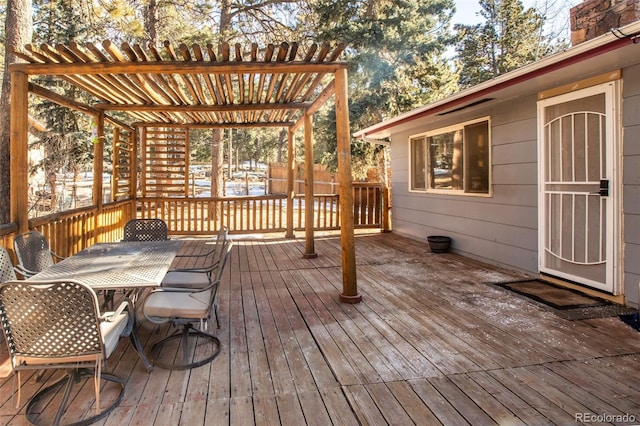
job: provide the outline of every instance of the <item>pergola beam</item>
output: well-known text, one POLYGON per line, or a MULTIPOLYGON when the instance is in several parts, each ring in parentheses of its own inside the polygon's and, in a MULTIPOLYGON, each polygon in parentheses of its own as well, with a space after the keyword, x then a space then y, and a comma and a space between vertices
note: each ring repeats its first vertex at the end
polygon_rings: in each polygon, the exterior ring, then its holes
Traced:
POLYGON ((340 69, 346 69, 347 64, 339 62, 323 63, 313 63, 300 61, 290 62, 225 62, 221 63, 211 62, 161 61, 151 61, 147 62, 117 62, 85 63, 81 62, 67 63, 18 63, 9 65, 10 70, 25 73, 29 75, 44 75, 63 76, 67 75, 132 74, 167 74, 171 75, 200 74, 218 75, 252 73, 274 73, 289 74, 314 72, 315 73, 333 73, 340 69))

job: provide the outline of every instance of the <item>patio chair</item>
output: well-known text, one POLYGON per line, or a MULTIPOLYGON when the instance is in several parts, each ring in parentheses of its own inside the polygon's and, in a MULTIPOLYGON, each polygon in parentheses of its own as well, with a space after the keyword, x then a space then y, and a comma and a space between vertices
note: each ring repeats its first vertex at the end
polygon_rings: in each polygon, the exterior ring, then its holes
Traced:
MULTIPOLYGON (((161 288, 176 289, 176 288, 195 289, 204 289, 210 286, 214 282, 220 280, 230 253, 232 246, 232 241, 226 239, 223 244, 218 244, 215 251, 212 254, 211 262, 204 267, 200 268, 185 268, 172 270, 167 273, 161 284, 161 288)), ((215 292, 213 302, 213 309, 215 318, 216 326, 219 330, 220 326, 217 310, 218 293, 215 292)))
POLYGON ((229 255, 232 245, 232 241, 227 241, 224 248, 224 252, 219 269, 208 286, 202 288, 170 287, 162 287, 151 292, 147 297, 143 306, 143 313, 146 319, 155 324, 170 322, 181 329, 155 343, 149 351, 149 359, 156 365, 162 368, 182 370, 199 367, 212 361, 218 354, 220 350, 220 342, 217 337, 204 331, 211 320, 212 310, 217 324, 217 298, 221 275, 229 255), (171 351, 171 343, 178 341, 182 349, 182 358, 171 351), (165 361, 160 357, 163 350, 169 353, 164 355, 170 361, 165 361), (194 341, 193 356, 190 355, 190 341, 194 341), (199 323, 199 329, 193 325, 199 323), (210 348, 201 348, 210 344, 210 348))
POLYGON ((168 271, 163 280, 161 286, 166 287, 176 287, 203 288, 207 286, 212 282, 212 278, 216 273, 225 253, 228 232, 226 227, 222 227, 217 236, 216 241, 212 249, 205 253, 193 255, 192 254, 178 255, 175 257, 183 257, 194 258, 207 257, 204 264, 199 266, 180 268, 175 268, 168 271))
POLYGON ((228 228, 225 226, 223 226, 217 231, 215 243, 210 251, 204 253, 196 254, 177 254, 176 257, 179 258, 198 258, 213 255, 219 247, 223 245, 228 237, 228 228))
POLYGON ((160 241, 169 239, 168 236, 168 228, 166 223, 161 219, 153 218, 155 219, 132 219, 125 224, 123 241, 160 241))
POLYGON ((5 248, 0 246, 0 283, 3 283, 7 281, 13 281, 17 279, 11 258, 8 252, 5 248))
MULTIPOLYGON (((10 281, 0 285, 0 317, 11 360, 13 370, 17 373, 18 387, 18 397, 16 408, 20 406, 21 390, 21 373, 26 370, 63 369, 67 372, 61 379, 37 392, 26 405, 26 415, 29 422, 36 425, 47 415, 42 412, 55 405, 51 403, 54 393, 64 387, 63 393, 52 424, 58 425, 65 415, 72 388, 83 376, 93 376, 95 399, 95 415, 73 424, 89 424, 105 416, 119 404, 124 392, 124 380, 102 371, 107 359, 114 351, 121 336, 128 336, 133 326, 133 319, 128 302, 123 302, 115 312, 101 314, 96 293, 88 285, 72 280, 42 281, 10 281), (100 389, 103 381, 116 383, 119 392, 103 410, 100 403, 100 389)), ((71 416, 78 411, 70 410, 71 416)))
POLYGON ((51 251, 49 244, 43 234, 35 230, 18 235, 14 239, 14 248, 18 264, 15 266, 15 270, 26 279, 40 272, 54 264, 54 258, 58 260, 64 259, 64 257, 58 255, 51 251))

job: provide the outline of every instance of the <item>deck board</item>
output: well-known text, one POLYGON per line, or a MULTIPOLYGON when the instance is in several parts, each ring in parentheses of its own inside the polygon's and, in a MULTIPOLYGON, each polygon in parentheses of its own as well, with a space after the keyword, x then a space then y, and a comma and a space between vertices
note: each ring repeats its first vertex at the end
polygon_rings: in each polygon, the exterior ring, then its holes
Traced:
MULTIPOLYGON (((304 239, 273 239, 237 238, 220 286, 219 329, 213 330, 223 345, 215 361, 190 371, 155 370, 148 374, 129 341, 124 339, 109 360, 108 368, 128 381, 122 404, 98 425, 230 425, 279 424, 339 425, 420 424, 470 425, 576 424, 576 413, 640 416, 640 334, 614 317, 570 322, 543 307, 494 284, 525 278, 523 274, 494 267, 451 253, 431 254, 426 243, 389 234, 359 233, 356 237, 358 283, 363 302, 353 305, 339 303, 342 279, 339 235, 319 235, 314 243, 318 258, 304 259, 304 239)), ((25 425, 24 407, 29 396, 45 385, 24 374, 22 407, 14 409, 13 377, 0 378, 0 424, 25 425)), ((142 322, 139 331, 146 348, 175 329, 142 322)), ((202 254, 212 248, 206 239, 185 239, 183 254, 202 254)), ((73 413, 90 412, 90 401, 82 398, 93 390, 85 385, 74 400, 73 413)), ((204 259, 178 258, 173 266, 201 265, 204 259)), ((7 350, 2 342, 0 362, 6 362, 7 350)), ((174 346, 163 354, 179 353, 174 346)))

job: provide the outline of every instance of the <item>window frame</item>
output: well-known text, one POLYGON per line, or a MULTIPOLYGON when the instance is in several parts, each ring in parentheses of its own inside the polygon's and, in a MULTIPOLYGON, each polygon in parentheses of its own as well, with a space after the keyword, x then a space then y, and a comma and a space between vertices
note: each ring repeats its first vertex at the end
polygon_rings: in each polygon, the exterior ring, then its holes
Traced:
POLYGON ((490 115, 466 121, 420 133, 415 134, 408 136, 408 161, 409 165, 408 182, 408 191, 411 193, 426 194, 435 194, 480 197, 492 197, 493 193, 492 174, 492 124, 490 115), (463 135, 466 127, 481 123, 487 122, 488 144, 488 192, 467 192, 467 180, 469 172, 467 164, 468 164, 469 149, 467 147, 469 142, 463 137, 463 164, 462 168, 463 172, 463 189, 438 189, 430 187, 429 168, 430 161, 429 154, 426 144, 429 137, 457 131, 462 131, 463 135), (422 150, 425 156, 422 162, 425 166, 423 179, 425 188, 413 188, 414 180, 414 141, 421 139, 423 144, 422 150))

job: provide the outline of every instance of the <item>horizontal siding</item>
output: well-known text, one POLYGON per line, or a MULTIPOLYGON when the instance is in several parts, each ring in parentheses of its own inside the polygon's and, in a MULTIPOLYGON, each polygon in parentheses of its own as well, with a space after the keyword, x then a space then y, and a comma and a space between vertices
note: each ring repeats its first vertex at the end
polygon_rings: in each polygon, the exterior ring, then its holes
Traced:
POLYGON ((624 80, 623 89, 623 110, 622 115, 624 132, 623 147, 623 171, 623 203, 624 277, 624 291, 627 303, 637 306, 639 301, 638 284, 640 280, 640 163, 640 81, 636 76, 640 73, 640 66, 635 66, 623 70, 623 76, 634 76, 624 80))
POLYGON ((532 272, 537 272, 537 162, 535 97, 528 97, 519 101, 518 105, 481 106, 456 117, 440 118, 410 132, 401 133, 392 136, 392 212, 394 232, 416 239, 425 240, 428 235, 445 234, 453 238, 452 248, 457 252, 493 263, 532 272), (408 139, 411 135, 485 116, 491 116, 493 194, 489 197, 415 193, 408 191, 409 170, 408 139))

